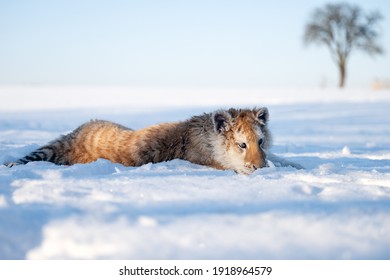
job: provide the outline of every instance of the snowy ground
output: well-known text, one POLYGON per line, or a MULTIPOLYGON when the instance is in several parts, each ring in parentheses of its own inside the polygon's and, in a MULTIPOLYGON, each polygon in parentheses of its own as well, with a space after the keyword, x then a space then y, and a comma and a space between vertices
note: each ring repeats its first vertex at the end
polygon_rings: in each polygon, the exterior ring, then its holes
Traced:
POLYGON ((231 106, 238 107, 269 106, 270 112, 270 125, 274 138, 273 153, 306 166, 305 170, 275 167, 258 170, 250 176, 238 175, 230 171, 219 171, 178 160, 159 164, 149 164, 138 168, 126 167, 103 160, 89 164, 66 167, 40 162, 12 168, 0 167, 0 259, 308 259, 390 259, 390 92, 322 90, 302 91, 211 90, 177 90, 101 88, 0 87, 0 163, 17 158, 92 118, 108 119, 136 129, 159 122, 183 120, 193 115, 231 106))

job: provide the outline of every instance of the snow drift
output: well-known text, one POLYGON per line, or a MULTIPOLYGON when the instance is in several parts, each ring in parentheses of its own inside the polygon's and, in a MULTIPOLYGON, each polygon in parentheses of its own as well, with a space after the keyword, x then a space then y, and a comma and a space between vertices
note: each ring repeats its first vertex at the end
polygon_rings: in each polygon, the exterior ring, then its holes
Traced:
POLYGON ((306 170, 299 170, 289 167, 273 167, 257 170, 251 176, 238 175, 231 171, 220 171, 178 160, 138 167, 126 167, 103 160, 84 165, 58 166, 45 162, 35 162, 12 168, 0 167, 0 259, 7 259, 390 259, 390 91, 351 90, 347 91, 329 90, 298 91, 294 90, 192 90, 164 89, 44 87, 0 87, 0 163, 18 158, 92 118, 107 119, 136 129, 159 122, 183 120, 193 115, 221 108, 267 106, 270 111, 270 126, 274 140, 272 152, 304 166, 306 170))

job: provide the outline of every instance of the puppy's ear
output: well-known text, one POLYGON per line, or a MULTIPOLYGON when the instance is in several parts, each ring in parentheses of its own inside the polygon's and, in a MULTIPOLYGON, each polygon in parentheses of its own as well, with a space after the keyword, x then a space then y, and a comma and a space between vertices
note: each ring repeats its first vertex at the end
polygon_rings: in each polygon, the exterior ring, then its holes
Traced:
POLYGON ((260 123, 260 124, 265 125, 266 125, 269 119, 269 112, 267 108, 265 107, 261 107, 263 108, 255 108, 253 111, 256 117, 260 123))
POLYGON ((214 127, 215 132, 219 134, 229 130, 231 126, 231 124, 232 116, 226 111, 222 110, 218 110, 212 114, 212 119, 214 127))

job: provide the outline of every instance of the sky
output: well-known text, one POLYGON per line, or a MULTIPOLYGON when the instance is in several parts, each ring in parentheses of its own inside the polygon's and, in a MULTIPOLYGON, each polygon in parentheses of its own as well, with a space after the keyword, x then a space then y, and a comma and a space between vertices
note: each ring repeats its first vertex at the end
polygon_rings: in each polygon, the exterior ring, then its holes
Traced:
MULTIPOLYGON (((301 88, 336 87, 338 82, 338 71, 326 47, 314 45, 305 46, 303 42, 304 27, 314 9, 330 1, 312 0, 282 1, 240 0, 141 0, 105 0, 76 0, 58 1, 0 0, 0 85, 68 85, 158 87, 182 87, 191 88, 202 87, 235 88, 301 88)), ((352 52, 347 68, 347 87, 358 88, 369 88, 375 79, 390 79, 390 0, 357 0, 349 2, 361 6, 365 11, 378 10, 385 16, 380 25, 382 35, 379 41, 385 50, 385 55, 372 57, 359 51, 352 52)))

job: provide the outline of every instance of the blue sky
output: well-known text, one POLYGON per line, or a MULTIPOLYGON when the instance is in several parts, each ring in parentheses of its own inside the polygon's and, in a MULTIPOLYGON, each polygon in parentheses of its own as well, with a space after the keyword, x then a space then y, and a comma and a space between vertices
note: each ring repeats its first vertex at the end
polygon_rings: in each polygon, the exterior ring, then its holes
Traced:
MULTIPOLYGON (((304 26, 314 8, 322 6, 329 1, 299 0, 295 1, 215 0, 198 0, 186 1, 162 0, 94 1, 78 0, 56 1, 0 0, 0 84, 77 85, 172 87, 307 88, 320 86, 337 87, 338 73, 327 48, 314 45, 305 47, 302 41, 304 26)), ((352 52, 347 71, 347 87, 368 88, 375 79, 390 79, 390 1, 386 0, 352 1, 366 10, 380 10, 385 18, 381 23, 382 35, 380 41, 386 52, 383 56, 371 57, 363 53, 352 52)))

